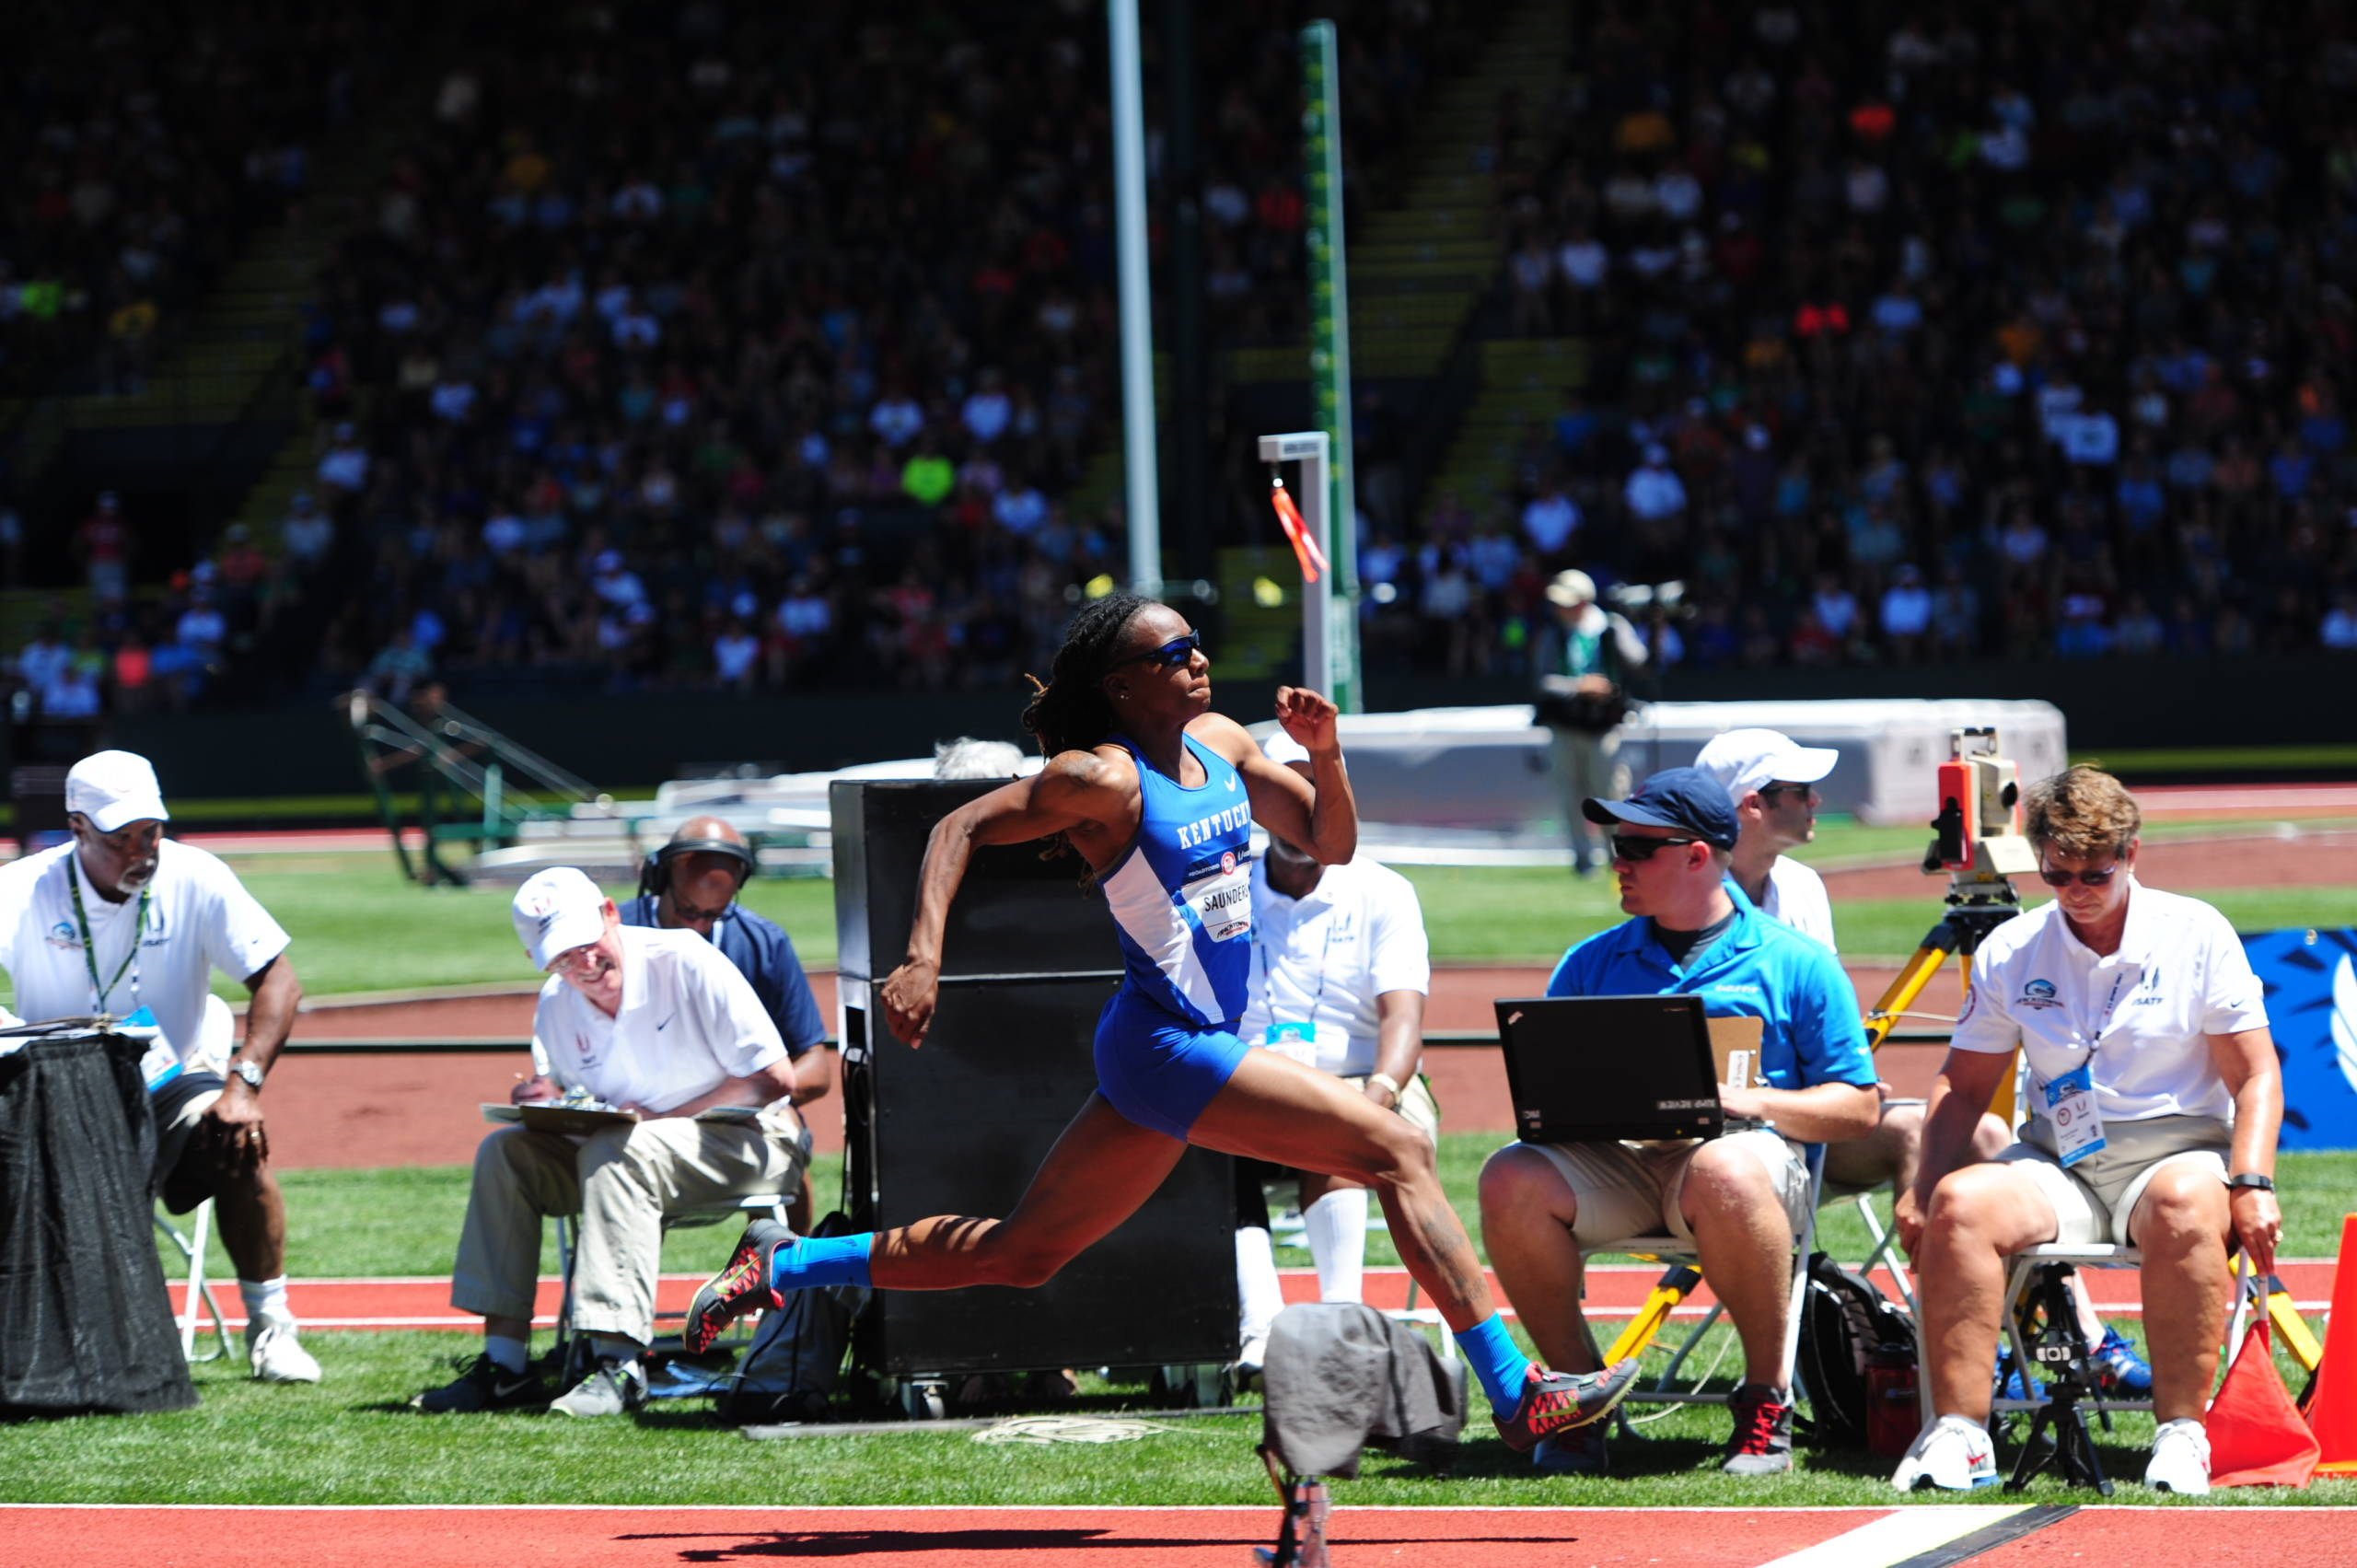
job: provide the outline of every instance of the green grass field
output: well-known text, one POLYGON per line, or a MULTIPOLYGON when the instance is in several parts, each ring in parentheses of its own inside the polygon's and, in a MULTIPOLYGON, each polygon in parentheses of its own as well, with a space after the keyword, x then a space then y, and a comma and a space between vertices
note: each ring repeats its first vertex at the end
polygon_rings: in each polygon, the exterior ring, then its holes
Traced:
MULTIPOLYGON (((239 854, 229 858, 239 877, 295 940, 290 954, 308 994, 316 997, 463 984, 529 984, 534 978, 512 935, 504 889, 422 889, 402 880, 387 853, 333 852, 312 854, 239 854)), ((1608 877, 1575 879, 1559 868, 1406 867, 1420 892, 1436 960, 1551 963, 1568 945, 1620 919, 1608 877)), ((2255 888, 2206 893, 2242 930, 2357 923, 2357 889, 2255 888)), ((1843 950, 1852 955, 1904 956, 1939 915, 1940 882, 1926 877, 1922 900, 1847 900, 1836 906, 1843 950)), ((830 966, 835 955, 832 883, 822 879, 763 879, 748 886, 744 901, 788 929, 806 965, 830 966)), ((1868 827, 1836 820, 1801 855, 1815 864, 1905 861, 1920 854, 1926 836, 1921 829, 1868 827)), ((2155 826, 2154 839, 2254 831, 2277 825, 2256 821, 2155 826)), ((216 976, 216 991, 233 1000, 242 999, 242 986, 216 976)), ((2032 885, 2023 896, 2042 900, 2044 889, 2032 885)), ((621 898, 635 890, 618 884, 608 890, 621 898)))
MULTIPOLYGON (((958 1431, 855 1434, 755 1445, 713 1424, 703 1401, 667 1401, 642 1418, 582 1423, 520 1415, 427 1419, 406 1409, 409 1396, 450 1376, 451 1358, 472 1348, 462 1334, 316 1331, 308 1337, 328 1372, 317 1388, 261 1388, 228 1362, 198 1368, 201 1408, 174 1415, 0 1424, 0 1502, 350 1503, 1209 1504, 1271 1504, 1256 1458, 1257 1415, 1190 1417, 1131 1446, 985 1447, 958 1431)), ((238 856, 237 870, 295 937, 294 960, 313 996, 533 979, 509 929, 504 891, 414 889, 381 854, 238 856)), ((1772 1481, 1736 1482, 1715 1469, 1726 1416, 1708 1407, 1644 1414, 1646 1441, 1616 1445, 1611 1480, 1540 1477, 1476 1424, 1452 1479, 1370 1454, 1362 1480, 1336 1484, 1336 1502, 1484 1505, 1888 1505, 1887 1459, 1805 1453, 1798 1473, 1772 1481)), ((467 1169, 451 1167, 284 1172, 290 1215, 290 1272, 299 1277, 447 1273, 466 1199, 467 1169)), ((1436 958, 1547 962, 1573 941, 1619 918, 1606 883, 1546 871, 1416 869, 1436 958)), ((2288 1256, 2330 1256, 2357 1175, 2357 1154, 2293 1154, 2282 1157, 2288 1256)), ((2256 889, 2208 895, 2243 929, 2357 922, 2357 890, 2256 889)), ((827 882, 763 881, 748 889, 748 902, 787 926, 808 964, 832 962, 832 892, 827 882)), ((1923 900, 1847 902, 1837 912, 1850 953, 1905 953, 1938 911, 1930 879, 1923 900)), ((1808 852, 1810 860, 1904 859, 1921 851, 1922 830, 1834 824, 1808 852)), ((1461 1214, 1473 1213, 1473 1179, 1493 1139, 1459 1133, 1443 1139, 1443 1178, 1461 1214)), ((666 1240, 665 1269, 692 1274, 715 1267, 734 1240, 734 1225, 677 1233, 666 1240)), ((2141 1471, 2150 1419, 2127 1414, 2100 1444, 2108 1472, 2131 1482, 2141 1471)), ((2335 1481, 2303 1493, 2223 1492, 2212 1504, 2357 1503, 2357 1486, 2335 1481)), ((1085 1409, 1145 1408, 1147 1390, 1082 1371, 1085 1409)), ((1825 1242, 1838 1256, 1863 1256, 1864 1230, 1846 1205, 1826 1213, 1825 1242)), ((2048 1480, 2028 1495, 2037 1502, 2094 1502, 2048 1480)), ((839 1168, 814 1173, 823 1208, 839 1190, 839 1168)), ((1397 1261, 1381 1235, 1369 1236, 1370 1264, 1397 1261)), ((1722 1329, 1698 1353, 1705 1366, 1730 1345, 1722 1329)), ((2121 1501, 2153 1501, 2131 1484, 2121 1501)), ((216 1244, 211 1273, 227 1275, 216 1244)))
MULTIPOLYGON (((1174 1419, 1136 1446, 984 1446, 961 1431, 849 1434, 756 1445, 714 1423, 703 1400, 661 1401, 639 1417, 584 1423, 522 1414, 427 1419, 405 1408, 417 1389, 445 1379, 471 1341, 455 1333, 316 1331, 308 1337, 328 1375, 318 1388, 260 1388, 226 1362, 196 1369, 203 1404, 192 1411, 130 1419, 95 1417, 0 1427, 0 1502, 253 1504, 770 1503, 784 1504, 1261 1504, 1271 1500, 1252 1447, 1260 1431, 1257 1414, 1174 1419)), ((1736 1481, 1716 1470, 1726 1415, 1708 1406, 1635 1410, 1643 1439, 1616 1442, 1610 1479, 1541 1477, 1474 1423, 1453 1475, 1444 1478, 1371 1452, 1360 1480, 1334 1484, 1337 1504, 1675 1506, 1889 1505, 1888 1462, 1862 1454, 1804 1452, 1797 1472, 1772 1481, 1736 1481)), ((447 1272, 467 1184, 462 1167, 421 1169, 286 1172, 294 1273, 308 1276, 447 1272)), ((2357 1189, 2357 1154, 2293 1154, 2283 1158, 2288 1256, 2327 1254, 2337 1242, 2340 1197, 2357 1189)), ((1493 1140, 1463 1133, 1444 1138, 1443 1177, 1460 1212, 1472 1213, 1472 1179, 1493 1140)), ((2131 1482, 2140 1474, 2150 1418, 2125 1413, 2098 1443, 2107 1471, 2131 1482)), ((725 1258, 735 1226, 677 1233, 666 1242, 666 1271, 699 1272, 725 1258)), ((1147 1388, 1082 1368, 1081 1414, 1153 1408, 1147 1388)), ((2303 1493, 2220 1493, 2212 1503, 2357 1503, 2357 1485, 2335 1481, 2303 1493)), ((1847 1205, 1826 1212, 1825 1241, 1838 1255, 1861 1256, 1865 1235, 1847 1205)), ((1716 1386, 1728 1382, 1732 1337, 1722 1328, 1703 1342, 1694 1365, 1725 1356, 1716 1386)), ((2037 1502, 2094 1502, 2047 1479, 2027 1494, 2037 1502)), ((813 1173, 822 1202, 839 1189, 838 1167, 813 1173)), ((1369 1262, 1394 1260, 1385 1237, 1370 1235, 1369 1262)), ((2120 1501, 2153 1501, 2131 1484, 2120 1501)))

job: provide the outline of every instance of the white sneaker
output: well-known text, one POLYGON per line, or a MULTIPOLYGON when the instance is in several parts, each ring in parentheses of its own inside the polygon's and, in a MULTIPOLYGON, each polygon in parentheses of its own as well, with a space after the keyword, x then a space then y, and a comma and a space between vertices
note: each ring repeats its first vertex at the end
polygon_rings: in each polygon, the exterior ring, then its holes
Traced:
POLYGON ((2196 1420, 2181 1418, 2158 1426, 2143 1481, 2153 1490, 2191 1496, 2206 1495, 2210 1490, 2210 1446, 2203 1425, 2196 1420))
POLYGON ((319 1383, 322 1372, 316 1359, 299 1344, 296 1327, 291 1320, 261 1319, 249 1324, 246 1331, 250 1364, 254 1379, 273 1383, 319 1383))
POLYGON ((1265 1365, 1269 1335, 1264 1331, 1246 1336, 1242 1341, 1236 1365, 1238 1374, 1244 1377, 1259 1377, 1265 1365))
POLYGON ((1982 1426, 1958 1415, 1941 1417, 1920 1433, 1891 1478, 1893 1486, 1903 1493, 1930 1488, 1963 1492, 1997 1483, 1991 1438, 1982 1426))

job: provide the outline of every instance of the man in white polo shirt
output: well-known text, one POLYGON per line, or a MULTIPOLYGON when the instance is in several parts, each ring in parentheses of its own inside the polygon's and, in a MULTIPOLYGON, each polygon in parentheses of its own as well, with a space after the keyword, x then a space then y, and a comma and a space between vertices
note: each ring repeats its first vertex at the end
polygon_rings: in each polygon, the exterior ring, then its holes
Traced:
POLYGON ((791 1105, 795 1069, 775 1024, 745 975, 695 931, 622 926, 617 909, 580 870, 560 866, 537 873, 517 889, 511 911, 516 932, 537 967, 550 974, 536 1005, 531 1072, 511 1092, 516 1104, 552 1101, 576 1091, 637 1117, 582 1137, 505 1126, 481 1143, 453 1276, 452 1305, 484 1317, 485 1350, 453 1383, 419 1394, 412 1404, 431 1414, 540 1406, 575 1417, 617 1414, 644 1400, 640 1354, 652 1338, 662 1217, 757 1193, 797 1191, 804 1161, 801 1124, 791 1105), (590 1341, 596 1365, 579 1385, 551 1403, 528 1367, 528 1342, 544 1217, 580 1214, 574 1277, 575 1321, 590 1341), (702 1114, 739 1107, 758 1109, 750 1120, 701 1120, 702 1114))
POLYGON ((17 1012, 29 1020, 150 1012, 162 1038, 145 1063, 157 1133, 157 1189, 168 1210, 184 1214, 212 1197, 247 1311, 246 1340, 252 1376, 272 1383, 318 1382, 320 1367, 300 1343, 284 1289, 284 1205, 271 1169, 260 1097, 266 1074, 287 1037, 301 996, 284 931, 214 854, 162 837, 168 815, 153 767, 140 755, 109 749, 83 759, 68 772, 64 796, 73 841, 0 867, 0 962, 14 981, 17 1012), (208 990, 215 968, 244 983, 250 995, 244 1042, 231 1048, 226 1016, 208 990))
MULTIPOLYGON (((1364 856, 1330 867, 1287 842, 1272 838, 1252 869, 1253 952, 1247 1006, 1238 1036, 1344 1078, 1436 1141, 1438 1109, 1420 1074, 1422 1020, 1430 982, 1429 943, 1415 889, 1404 877, 1364 856)), ((1299 1202, 1323 1302, 1361 1301, 1368 1191, 1346 1180, 1296 1172, 1300 1180, 1299 1202)), ((1238 1365, 1257 1369, 1269 1327, 1283 1305, 1258 1187, 1260 1173, 1274 1168, 1257 1165, 1238 1173, 1252 1190, 1242 1195, 1237 1245, 1243 1347, 1238 1365)), ((1270 759, 1307 774, 1308 752, 1279 728, 1262 745, 1270 759)))
POLYGON ((2132 1244, 2142 1251, 2142 1293, 2156 1430, 2146 1485, 2197 1495, 2209 1490, 2209 1448, 2202 1423, 2216 1372, 2230 1243, 2240 1243, 2260 1276, 2270 1272, 2282 1225, 2271 1178, 2282 1109, 2281 1074, 2258 979, 2226 918, 2206 903, 2144 886, 2133 877, 2142 816, 2130 793, 2107 773, 2075 766, 2026 793, 2026 831, 2055 900, 2002 923, 1982 942, 1951 1048, 1931 1098, 1921 1175, 1898 1205, 1897 1223, 1919 1266, 1933 1421, 1894 1474, 1894 1485, 1963 1490, 1995 1481, 1986 1424, 2007 1256, 2043 1242, 2132 1244), (2019 1047, 2027 1071, 2029 1120, 1997 1163, 1966 1163, 1972 1130, 2019 1047))

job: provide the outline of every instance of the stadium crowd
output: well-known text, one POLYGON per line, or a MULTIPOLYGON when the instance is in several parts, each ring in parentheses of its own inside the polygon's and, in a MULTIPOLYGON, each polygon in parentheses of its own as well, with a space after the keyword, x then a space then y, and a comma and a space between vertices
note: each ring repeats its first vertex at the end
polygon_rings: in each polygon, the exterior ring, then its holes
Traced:
MULTIPOLYGON (((1494 495, 1361 494, 1369 663, 1458 674, 1530 675, 1552 575, 1576 565, 1603 587, 1682 578, 1687 611, 1653 629, 1661 666, 1765 668, 1991 656, 2077 658, 2357 648, 2356 470, 2339 368, 2351 349, 2357 131, 2345 109, 2357 48, 2329 6, 2216 19, 2168 2, 1898 18, 1870 6, 1583 6, 1565 88, 1552 102, 1502 101, 1489 147, 1504 261, 1481 329, 1585 339, 1586 378, 1522 434, 1508 488, 1494 495)), ((321 668, 398 691, 431 668, 477 685, 597 679, 617 688, 994 685, 1039 662, 1085 586, 1120 575, 1123 516, 1081 476, 1119 420, 1102 30, 1086 7, 1041 7, 983 32, 943 6, 887 23, 838 5, 784 20, 703 6, 584 12, 522 41, 490 18, 322 279, 306 343, 321 436, 315 483, 272 538, 224 539, 143 628, 184 698, 228 652, 256 680, 321 668)), ((1218 344, 1297 341, 1303 294, 1292 19, 1201 20, 1205 297, 1218 344)), ((1404 168, 1419 89, 1467 55, 1470 23, 1446 7, 1374 3, 1342 8, 1350 203, 1370 212, 1404 168)), ((1402 445, 1401 416, 1362 388, 1361 471, 1402 445)), ((1223 485, 1222 543, 1270 536, 1241 482, 1223 485)), ((1235 480, 1248 441, 1228 420, 1217 438, 1235 480)), ((95 638, 110 657, 126 632, 118 615, 95 638)))
POLYGON ((0 394, 135 390, 148 370, 157 331, 196 302, 255 226, 280 217, 308 192, 317 138, 353 115, 355 97, 410 6, 323 12, 250 0, 204 7, 201 17, 145 0, 106 7, 102 17, 59 0, 33 0, 9 8, 9 46, 0 70, 7 107, 0 114, 0 163, 11 176, 0 196, 0 394))
POLYGON ((1511 321, 1519 333, 1585 335, 1590 379, 1521 442, 1514 493, 1491 517, 1444 498, 1426 537, 1374 563, 1429 624, 1422 644, 1465 668, 1511 662, 1537 618, 1547 568, 1580 564, 1601 579, 1686 580, 1694 618, 1671 628, 1666 654, 1713 667, 2357 647, 2357 458, 2344 405, 2357 285, 2356 40, 2335 6, 2310 5, 2232 13, 2169 3, 1922 12, 1828 4, 1688 4, 1583 7, 1578 83, 1555 108, 1547 153, 1504 192, 1511 321))
MULTIPOLYGON (((847 675, 924 688, 1004 679, 1059 634, 1074 589, 1121 558, 1120 515, 1067 504, 1118 408, 1112 229, 1100 18, 1082 6, 1039 7, 980 29, 945 6, 888 24, 843 6, 731 18, 709 6, 566 31, 561 48, 489 49, 443 81, 430 131, 387 180, 373 226, 348 243, 329 275, 311 330, 312 393, 332 431, 315 494, 335 522, 342 580, 361 583, 325 635, 330 665, 394 681, 412 665, 480 670, 598 668, 614 686, 784 687, 847 675)), ((1210 296, 1230 331, 1296 335, 1302 267, 1288 29, 1206 21, 1202 54, 1237 63, 1205 107, 1210 296)), ((1398 139, 1420 64, 1417 7, 1367 7, 1410 19, 1355 34, 1351 64, 1368 146, 1398 139)))

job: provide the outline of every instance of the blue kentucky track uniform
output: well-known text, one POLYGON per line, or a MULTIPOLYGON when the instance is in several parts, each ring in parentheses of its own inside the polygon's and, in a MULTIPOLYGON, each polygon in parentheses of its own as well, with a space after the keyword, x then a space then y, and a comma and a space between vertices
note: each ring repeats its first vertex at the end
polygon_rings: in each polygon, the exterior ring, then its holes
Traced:
POLYGON ((1190 790, 1156 770, 1127 738, 1110 738, 1131 753, 1140 780, 1142 810, 1136 839, 1120 864, 1100 878, 1124 957, 1126 978, 1100 1015, 1093 1049, 1100 1091, 1119 1113, 1143 1126, 1180 1139, 1240 1063, 1248 1048, 1233 1032, 1246 1005, 1250 958, 1250 806, 1237 769, 1190 736, 1181 738, 1205 768, 1205 784, 1190 790))

